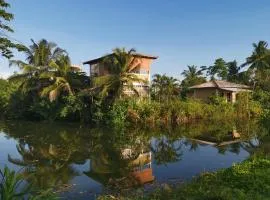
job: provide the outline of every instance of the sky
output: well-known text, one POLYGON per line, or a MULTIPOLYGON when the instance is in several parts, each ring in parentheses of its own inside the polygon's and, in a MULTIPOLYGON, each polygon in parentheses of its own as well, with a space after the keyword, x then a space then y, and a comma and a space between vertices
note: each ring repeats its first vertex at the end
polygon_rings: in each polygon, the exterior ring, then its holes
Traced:
MULTIPOLYGON (((118 47, 135 48, 137 52, 154 55, 160 57, 152 63, 152 74, 163 73, 181 79, 181 73, 188 65, 207 66, 213 64, 214 60, 221 57, 228 61, 236 60, 242 64, 252 51, 252 43, 262 40, 270 42, 270 28, 269 24, 270 14, 270 0, 225 0, 221 1, 213 0, 119 0, 19 0, 7 0, 11 5, 9 11, 13 13, 15 18, 11 24, 15 31, 11 36, 26 45, 31 45, 30 38, 37 41, 43 38, 56 43, 61 47, 67 50, 71 58, 73 64, 81 64, 85 61, 110 53, 113 48, 118 47)), ((0 77, 6 77, 19 70, 15 67, 9 67, 6 59, 0 58, 0 77)), ((25 59, 24 55, 20 53, 15 53, 15 59, 25 59)), ((89 71, 88 66, 83 66, 84 71, 89 71)))

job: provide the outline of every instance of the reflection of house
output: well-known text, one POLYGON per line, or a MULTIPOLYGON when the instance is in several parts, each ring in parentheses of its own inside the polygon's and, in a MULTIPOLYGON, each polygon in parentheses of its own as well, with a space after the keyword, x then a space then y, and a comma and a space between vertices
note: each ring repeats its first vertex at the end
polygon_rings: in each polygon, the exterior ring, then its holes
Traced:
MULTIPOLYGON (((147 153, 141 152, 138 157, 134 160, 132 160, 129 164, 132 170, 131 175, 141 184, 142 184, 154 181, 154 177, 152 173, 152 169, 151 162, 152 156, 151 152, 145 152, 147 153)), ((125 157, 130 157, 126 154, 126 150, 124 156, 125 157)), ((132 152, 129 148, 130 154, 132 153, 132 152)))
MULTIPOLYGON (((147 95, 149 91, 150 75, 150 66, 153 60, 158 58, 154 56, 152 56, 135 53, 131 55, 133 55, 135 60, 134 61, 129 72, 135 74, 141 78, 149 82, 147 83, 140 83, 134 82, 133 84, 140 95, 147 95)), ((109 54, 109 55, 95 59, 84 62, 83 64, 89 64, 90 68, 90 76, 103 76, 109 74, 110 72, 109 67, 111 66, 106 66, 104 62, 103 61, 107 56, 111 56, 114 54, 109 54)), ((127 94, 131 94, 134 92, 126 90, 125 93, 127 94)))
POLYGON ((241 134, 235 129, 231 130, 233 131, 229 131, 227 135, 223 136, 222 141, 217 141, 217 138, 215 136, 209 135, 201 135, 195 138, 190 138, 188 139, 197 142, 198 144, 207 145, 219 146, 219 147, 241 142, 240 138, 241 136, 241 134))
POLYGON ((237 94, 241 92, 243 92, 250 91, 250 87, 246 85, 238 84, 225 81, 220 81, 214 80, 216 81, 211 81, 198 85, 196 85, 189 88, 194 92, 191 95, 192 97, 203 100, 204 101, 208 101, 210 97, 216 94, 225 97, 227 102, 232 102, 234 103, 237 99, 237 94))
POLYGON ((152 170, 151 161, 152 157, 151 156, 151 152, 142 152, 134 158, 133 152, 129 149, 122 150, 122 161, 118 159, 118 162, 114 162, 110 160, 107 156, 101 155, 91 160, 90 165, 90 171, 84 173, 88 176, 104 185, 110 184, 114 185, 115 184, 122 184, 126 187, 135 186, 133 185, 143 184, 154 181, 154 178, 152 170), (122 166, 125 162, 124 167, 122 166))

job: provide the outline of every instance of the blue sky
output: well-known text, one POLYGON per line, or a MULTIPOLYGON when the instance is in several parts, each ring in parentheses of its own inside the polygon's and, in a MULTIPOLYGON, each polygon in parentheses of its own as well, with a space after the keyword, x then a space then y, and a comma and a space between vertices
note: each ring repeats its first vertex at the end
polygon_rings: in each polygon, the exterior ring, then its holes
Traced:
MULTIPOLYGON (((10 11, 15 15, 15 20, 11 23, 16 32, 11 36, 28 45, 30 44, 30 39, 38 40, 42 38, 55 42, 61 47, 67 50, 74 64, 80 64, 84 61, 104 55, 116 47, 135 48, 138 52, 160 56, 152 65, 152 73, 165 73, 180 78, 181 73, 187 65, 211 65, 216 58, 223 57, 227 62, 235 59, 241 63, 252 53, 252 43, 261 40, 270 41, 270 28, 269 24, 270 14, 270 0, 225 0, 221 1, 213 0, 191 0, 187 1, 175 0, 88 0, 23 0, 8 0, 11 5, 10 11)), ((6 76, 17 70, 15 67, 9 68, 7 61, 0 59, 0 76, 6 76)), ((16 54, 16 58, 24 59, 24 55, 16 54)), ((88 70, 87 65, 83 69, 88 70)))

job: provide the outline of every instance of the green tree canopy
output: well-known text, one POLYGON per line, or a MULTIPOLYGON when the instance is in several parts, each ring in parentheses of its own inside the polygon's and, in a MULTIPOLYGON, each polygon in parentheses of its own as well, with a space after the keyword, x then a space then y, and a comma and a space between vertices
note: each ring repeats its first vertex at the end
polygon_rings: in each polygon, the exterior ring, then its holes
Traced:
POLYGON ((167 101, 173 98, 178 98, 180 93, 180 85, 179 80, 173 77, 170 77, 164 74, 163 75, 157 74, 156 73, 153 77, 152 84, 152 89, 151 87, 152 92, 152 96, 157 100, 162 101, 166 100, 167 101))
POLYGON ((8 24, 14 18, 13 14, 9 13, 7 10, 10 6, 11 5, 4 0, 0 0, 0 50, 2 57, 9 58, 13 57, 13 53, 12 50, 15 49, 21 51, 25 50, 25 46, 21 44, 15 43, 11 41, 10 36, 8 36, 8 32, 9 33, 15 32, 13 30, 8 24))

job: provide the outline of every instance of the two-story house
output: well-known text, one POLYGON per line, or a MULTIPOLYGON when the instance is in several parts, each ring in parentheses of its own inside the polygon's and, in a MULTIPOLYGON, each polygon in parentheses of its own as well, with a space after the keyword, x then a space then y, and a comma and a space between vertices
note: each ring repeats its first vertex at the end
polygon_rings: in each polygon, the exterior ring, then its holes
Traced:
MULTIPOLYGON (((140 96, 147 96, 149 93, 150 79, 150 75, 151 65, 153 61, 154 60, 158 58, 159 57, 154 56, 136 53, 131 54, 135 59, 132 66, 130 66, 132 70, 129 72, 134 74, 147 81, 144 83, 138 82, 134 82, 133 84, 135 89, 136 89, 140 96)), ((106 66, 106 65, 103 61, 105 57, 109 56, 113 56, 113 54, 110 54, 105 56, 90 60, 83 63, 84 64, 88 64, 90 67, 90 77, 95 77, 102 76, 106 75, 110 73, 108 69, 109 69, 110 66, 106 66)), ((127 94, 131 94, 134 92, 132 91, 126 90, 125 93, 127 94)))

